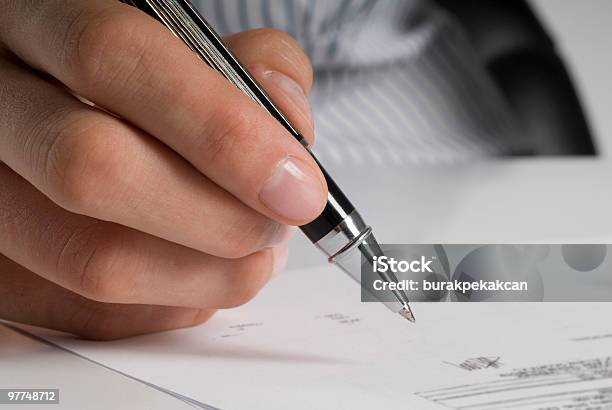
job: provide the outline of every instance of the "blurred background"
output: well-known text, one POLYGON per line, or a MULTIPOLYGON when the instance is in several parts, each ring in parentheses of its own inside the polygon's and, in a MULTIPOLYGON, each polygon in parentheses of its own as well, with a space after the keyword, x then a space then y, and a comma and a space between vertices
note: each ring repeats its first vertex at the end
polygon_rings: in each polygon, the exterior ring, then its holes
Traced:
POLYGON ((454 164, 493 157, 560 156, 595 156, 604 152, 607 142, 600 140, 611 133, 607 118, 612 81, 607 77, 612 65, 609 50, 611 30, 607 20, 612 14, 612 3, 606 0, 399 0, 395 1, 373 0, 199 0, 197 4, 206 18, 224 35, 253 28, 272 27, 288 32, 299 42, 311 59, 315 72, 315 81, 311 96, 318 142, 314 149, 325 164, 359 164, 367 166, 401 164, 454 164))
MULTIPOLYGON (((612 172, 612 78, 612 24, 612 2, 608 0, 499 0, 441 0, 437 2, 417 1, 419 5, 433 5, 440 20, 431 17, 411 20, 412 34, 428 31, 422 28, 433 21, 443 21, 440 38, 452 38, 454 47, 445 49, 453 66, 440 61, 439 43, 429 43, 430 49, 406 48, 414 53, 409 61, 398 64, 400 70, 408 70, 413 79, 400 81, 409 91, 399 105, 405 122, 396 115, 391 118, 401 124, 397 136, 383 118, 378 118, 373 129, 362 122, 343 134, 325 127, 328 118, 342 119, 341 111, 334 105, 348 106, 339 88, 333 104, 325 104, 323 79, 318 76, 312 102, 322 102, 315 110, 318 150, 323 162, 373 227, 380 242, 388 244, 416 244, 456 243, 463 244, 535 243, 609 243, 612 238, 612 194, 610 179, 612 172), (455 82, 449 81, 456 66, 472 67, 464 80, 484 79, 464 93, 465 81, 459 81, 457 88, 436 86, 455 82), (416 104, 424 95, 434 96, 428 103, 416 104), (443 103, 467 97, 464 103, 447 105, 443 103), (433 82, 426 79, 432 71, 439 73, 433 82), (426 58, 428 49, 439 60, 426 58), (418 126, 429 118, 430 128, 418 126), (451 52, 462 46, 461 56, 451 52), (475 95, 477 104, 468 104, 475 95)), ((318 255, 299 235, 295 241, 289 267, 300 267, 314 264, 318 255)), ((389 101, 366 104, 369 109, 388 107, 389 101)), ((317 74, 325 70, 320 60, 317 74)), ((359 92, 350 101, 359 101, 359 92)))
POLYGON ((529 0, 531 4, 554 39, 557 47, 571 73, 587 118, 599 155, 608 155, 612 149, 612 80, 610 76, 612 72, 612 55, 610 46, 612 41, 612 27, 609 23, 612 13, 612 2, 605 0, 591 0, 580 2, 569 0, 529 0))

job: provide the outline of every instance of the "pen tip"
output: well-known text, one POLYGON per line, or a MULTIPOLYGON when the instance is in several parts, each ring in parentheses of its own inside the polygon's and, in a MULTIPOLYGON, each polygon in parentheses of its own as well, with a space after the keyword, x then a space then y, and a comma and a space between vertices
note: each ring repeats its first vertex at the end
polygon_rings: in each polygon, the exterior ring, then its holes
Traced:
POLYGON ((403 308, 399 311, 399 314, 406 319, 413 323, 415 322, 415 318, 409 305, 408 304, 404 304, 403 308))

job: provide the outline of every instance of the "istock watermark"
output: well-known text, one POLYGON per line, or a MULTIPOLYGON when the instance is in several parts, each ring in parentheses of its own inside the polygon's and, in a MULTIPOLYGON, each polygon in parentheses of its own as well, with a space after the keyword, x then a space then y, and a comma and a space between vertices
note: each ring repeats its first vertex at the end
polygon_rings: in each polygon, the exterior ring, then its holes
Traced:
POLYGON ((430 266, 433 262, 433 260, 428 260, 423 256, 421 256, 420 260, 413 260, 409 261, 405 260, 396 260, 395 258, 386 256, 374 256, 372 263, 374 272, 385 273, 389 271, 396 273, 415 272, 413 273, 422 272, 433 272, 430 266))
POLYGON ((368 260, 362 256, 361 264, 362 302, 394 302, 393 290, 405 290, 412 301, 510 302, 525 301, 529 302, 552 301, 612 301, 612 261, 607 259, 609 245, 595 244, 556 244, 552 245, 528 244, 476 245, 472 244, 428 245, 391 244, 382 246, 384 255, 377 255, 368 260))

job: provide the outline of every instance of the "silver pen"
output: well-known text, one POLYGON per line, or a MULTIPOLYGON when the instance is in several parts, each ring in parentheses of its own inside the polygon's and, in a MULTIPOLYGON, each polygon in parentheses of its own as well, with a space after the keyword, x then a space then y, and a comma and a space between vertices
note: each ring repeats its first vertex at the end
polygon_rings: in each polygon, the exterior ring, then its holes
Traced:
MULTIPOLYGON (((292 136, 297 139, 312 156, 322 170, 328 186, 328 201, 321 215, 309 224, 299 227, 312 242, 326 254, 329 262, 337 265, 354 279, 360 282, 361 257, 355 258, 354 252, 358 251, 371 265, 374 257, 384 255, 373 234, 371 227, 367 225, 354 207, 309 149, 307 141, 293 126, 276 106, 262 88, 236 58, 215 31, 188 0, 120 0, 125 3, 136 7, 161 22, 212 68, 218 71, 234 85, 266 110, 283 125, 292 136)), ((382 301, 391 311, 399 314, 411 322, 415 320, 409 305, 408 297, 404 291, 393 290, 394 301, 382 301)), ((390 273, 378 273, 385 282, 397 282, 395 275, 390 273)))

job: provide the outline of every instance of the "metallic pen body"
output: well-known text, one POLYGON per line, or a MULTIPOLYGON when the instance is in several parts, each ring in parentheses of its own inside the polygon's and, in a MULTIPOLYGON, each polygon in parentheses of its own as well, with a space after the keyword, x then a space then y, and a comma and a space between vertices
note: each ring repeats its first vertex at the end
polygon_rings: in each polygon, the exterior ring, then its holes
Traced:
MULTIPOLYGON (((320 167, 325 177, 328 187, 328 200, 324 211, 312 223, 299 227, 311 241, 328 256, 329 262, 336 264, 352 277, 359 282, 360 263, 356 263, 355 252, 359 252, 371 261, 373 256, 381 256, 382 252, 373 235, 371 229, 363 220, 355 208, 311 152, 305 139, 293 126, 273 102, 263 89, 240 63, 224 43, 220 37, 188 0, 121 0, 136 7, 158 20, 182 40, 211 67, 218 71, 237 87, 265 109, 284 126, 289 133, 303 145, 320 167), (350 258, 353 262, 347 263, 350 258)), ((400 314, 409 320, 414 321, 408 302, 407 295, 401 291, 394 291, 396 302, 382 302, 393 311, 400 314)), ((382 278, 397 281, 397 278, 382 278)))

